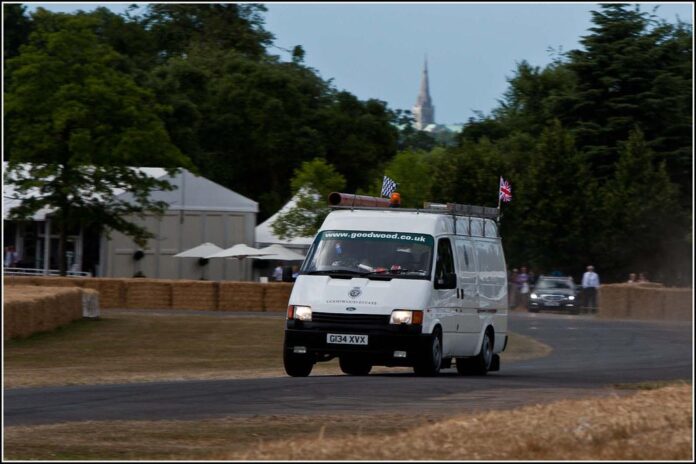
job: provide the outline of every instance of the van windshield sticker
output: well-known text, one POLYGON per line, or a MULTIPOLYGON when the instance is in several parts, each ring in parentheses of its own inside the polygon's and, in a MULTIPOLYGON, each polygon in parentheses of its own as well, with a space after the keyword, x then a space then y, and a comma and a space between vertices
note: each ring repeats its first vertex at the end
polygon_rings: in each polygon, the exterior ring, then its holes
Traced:
POLYGON ((323 231, 320 235, 323 239, 356 240, 393 240, 431 245, 434 243, 433 237, 425 234, 394 232, 372 231, 323 231))

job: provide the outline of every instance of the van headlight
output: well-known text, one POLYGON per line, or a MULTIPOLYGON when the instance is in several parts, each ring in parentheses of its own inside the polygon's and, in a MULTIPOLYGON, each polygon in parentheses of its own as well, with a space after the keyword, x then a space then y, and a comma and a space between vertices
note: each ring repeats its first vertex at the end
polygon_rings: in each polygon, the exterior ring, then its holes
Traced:
POLYGON ((310 306, 291 305, 288 307, 287 318, 290 319, 294 319, 304 321, 312 321, 312 311, 310 306))
POLYGON ((390 320, 390 324, 397 324, 395 325, 404 324, 411 325, 422 324, 423 320, 423 312, 418 310, 394 310, 391 314, 390 320))

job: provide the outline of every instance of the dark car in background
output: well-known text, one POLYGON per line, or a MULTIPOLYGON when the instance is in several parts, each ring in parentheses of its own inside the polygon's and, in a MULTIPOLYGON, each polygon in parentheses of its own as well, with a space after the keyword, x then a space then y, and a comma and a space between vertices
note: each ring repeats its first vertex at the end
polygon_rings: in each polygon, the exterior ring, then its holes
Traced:
POLYGON ((531 312, 537 312, 542 309, 567 311, 573 314, 578 314, 580 309, 580 303, 574 280, 570 277, 546 276, 542 275, 537 280, 528 300, 528 310, 531 312))

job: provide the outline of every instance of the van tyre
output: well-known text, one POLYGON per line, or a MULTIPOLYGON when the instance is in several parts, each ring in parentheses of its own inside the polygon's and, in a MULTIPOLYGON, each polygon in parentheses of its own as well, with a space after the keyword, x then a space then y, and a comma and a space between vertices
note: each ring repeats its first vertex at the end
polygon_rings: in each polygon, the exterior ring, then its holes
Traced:
POLYGON ((493 345, 493 341, 490 330, 487 330, 484 334, 481 349, 478 355, 472 358, 457 358, 456 363, 457 370, 460 375, 486 375, 491 369, 494 360, 493 345))
POLYGON ((438 375, 442 364, 442 338, 440 330, 436 329, 430 338, 429 342, 414 366, 414 371, 417 376, 434 376, 438 375))
POLYGON ((354 357, 347 356, 343 356, 339 358, 339 364, 340 368, 345 374, 357 376, 363 376, 368 375, 372 368, 372 365, 368 362, 362 359, 354 357))
POLYGON ((293 377, 304 377, 309 376, 313 368, 314 362, 308 355, 299 355, 291 353, 285 349, 283 358, 285 371, 289 375, 293 377))

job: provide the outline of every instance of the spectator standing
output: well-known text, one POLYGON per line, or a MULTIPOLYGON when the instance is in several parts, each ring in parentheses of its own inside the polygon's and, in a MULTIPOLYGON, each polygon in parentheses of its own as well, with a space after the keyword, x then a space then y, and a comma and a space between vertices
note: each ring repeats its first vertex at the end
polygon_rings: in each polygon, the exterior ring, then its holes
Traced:
POLYGON ((585 293, 585 303, 588 310, 594 313, 597 313, 596 300, 597 290, 600 284, 598 274, 594 272, 594 266, 589 265, 586 272, 583 275, 582 282, 583 290, 585 293))
POLYGON ((273 276, 274 281, 281 282, 283 279, 283 269, 281 265, 279 265, 274 269, 273 276))
POLYGON ((637 278, 635 273, 631 273, 630 272, 628 281, 625 283, 637 283, 637 278))
POLYGON ((640 274, 639 272, 638 283, 644 283, 649 282, 649 281, 645 273, 641 272, 640 274))
POLYGON ((508 289, 509 309, 513 309, 517 307, 519 298, 519 289, 517 281, 518 275, 518 269, 514 268, 511 272, 508 279, 508 289))
POLYGON ((5 254, 4 263, 5 267, 16 267, 16 265, 19 261, 19 255, 16 250, 14 245, 9 245, 5 250, 5 254))
POLYGON ((519 289, 520 297, 519 302, 523 307, 527 306, 530 290, 529 275, 527 272, 527 268, 523 266, 520 271, 517 277, 517 281, 519 289))

